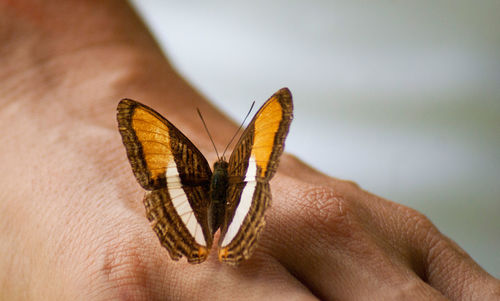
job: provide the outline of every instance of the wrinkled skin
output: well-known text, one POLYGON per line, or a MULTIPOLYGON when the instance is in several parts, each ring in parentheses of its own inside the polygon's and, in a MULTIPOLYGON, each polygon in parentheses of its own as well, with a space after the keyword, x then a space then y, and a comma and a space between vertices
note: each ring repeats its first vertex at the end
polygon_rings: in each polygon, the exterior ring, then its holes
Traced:
POLYGON ((317 172, 290 155, 283 155, 279 171, 272 182, 273 204, 267 215, 267 223, 254 256, 238 268, 221 265, 213 252, 205 263, 197 265, 171 261, 148 224, 141 200, 143 192, 133 177, 116 125, 115 110, 120 97, 129 97, 144 102, 162 113, 192 139, 212 163, 216 158, 195 112, 196 107, 202 109, 220 147, 229 140, 236 126, 214 108, 173 70, 131 8, 123 1, 0 1, 0 167, 0 300, 99 300, 108 299, 145 300, 327 300, 446 300, 490 300, 500 298, 500 282, 485 272, 456 244, 441 234, 429 220, 419 212, 368 193, 353 183, 331 178, 317 172))

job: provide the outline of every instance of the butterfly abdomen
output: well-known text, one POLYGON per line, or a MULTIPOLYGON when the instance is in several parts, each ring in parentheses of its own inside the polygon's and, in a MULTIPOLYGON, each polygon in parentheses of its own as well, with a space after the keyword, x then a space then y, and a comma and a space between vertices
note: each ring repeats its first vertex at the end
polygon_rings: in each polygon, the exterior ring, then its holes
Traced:
POLYGON ((214 165, 214 169, 211 180, 210 191, 210 195, 211 201, 209 215, 209 222, 211 226, 212 233, 215 233, 222 223, 225 215, 226 200, 227 196, 228 180, 228 163, 222 159, 217 161, 214 165))

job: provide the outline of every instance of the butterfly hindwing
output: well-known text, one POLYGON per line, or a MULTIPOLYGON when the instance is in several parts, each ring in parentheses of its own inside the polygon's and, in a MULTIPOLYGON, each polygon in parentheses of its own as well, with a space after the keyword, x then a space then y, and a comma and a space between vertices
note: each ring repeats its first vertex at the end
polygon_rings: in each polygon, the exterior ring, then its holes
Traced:
POLYGON ((176 211, 169 193, 166 189, 158 189, 160 190, 147 191, 143 201, 146 209, 146 215, 159 239, 161 243, 168 251, 173 260, 178 260, 182 255, 186 256, 189 263, 202 263, 206 258, 210 248, 205 241, 201 227, 199 228, 196 227, 197 220, 191 212, 187 218, 187 223, 176 211), (188 227, 195 227, 195 237, 190 232, 188 227))
POLYGON ((163 246, 167 248, 172 258, 176 260, 182 255, 186 256, 189 262, 198 263, 204 261, 212 244, 213 236, 208 225, 209 190, 212 173, 207 161, 198 149, 172 124, 151 108, 129 99, 123 99, 118 106, 118 119, 119 129, 135 176, 142 187, 148 190, 144 199, 147 215, 163 246))
POLYGON ((269 183, 278 166, 280 156, 284 148, 284 143, 293 116, 292 112, 293 108, 291 93, 287 88, 283 88, 274 94, 261 108, 245 130, 237 144, 229 160, 229 183, 225 219, 221 229, 221 237, 219 241, 219 259, 230 264, 237 264, 241 261, 250 257, 255 247, 258 236, 265 223, 264 216, 266 210, 270 204, 271 198, 269 183))

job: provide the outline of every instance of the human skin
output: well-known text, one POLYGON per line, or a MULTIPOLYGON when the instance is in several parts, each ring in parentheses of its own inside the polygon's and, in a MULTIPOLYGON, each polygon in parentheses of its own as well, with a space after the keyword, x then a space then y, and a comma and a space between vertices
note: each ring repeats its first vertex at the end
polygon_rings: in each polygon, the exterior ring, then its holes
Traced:
POLYGON ((500 282, 481 269, 461 248, 438 231, 428 219, 417 211, 370 194, 353 183, 329 177, 314 170, 290 155, 282 155, 280 168, 271 183, 273 203, 266 216, 267 223, 253 257, 236 268, 219 263, 214 249, 206 262, 191 266, 184 260, 172 261, 148 224, 142 202, 143 191, 133 176, 116 125, 116 105, 123 96, 136 99, 156 109, 186 134, 213 163, 216 157, 196 113, 198 106, 215 137, 215 143, 222 149, 237 127, 179 76, 172 68, 132 9, 123 1, 0 1, 0 272, 0 300, 101 300, 108 299, 143 300, 402 300, 487 300, 500 299, 500 282))

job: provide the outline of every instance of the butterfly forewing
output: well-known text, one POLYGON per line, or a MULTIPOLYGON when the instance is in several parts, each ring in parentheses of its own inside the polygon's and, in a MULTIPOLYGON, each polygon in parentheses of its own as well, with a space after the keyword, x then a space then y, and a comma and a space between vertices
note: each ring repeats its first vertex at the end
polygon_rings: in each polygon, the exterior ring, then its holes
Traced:
POLYGON ((118 120, 119 128, 134 174, 141 186, 150 191, 146 193, 144 200, 147 216, 151 223, 161 242, 168 250, 172 258, 176 260, 182 255, 186 256, 189 262, 195 263, 202 262, 206 257, 212 243, 213 236, 208 225, 209 190, 210 180, 212 174, 207 161, 197 148, 174 126, 154 110, 133 100, 125 99, 118 104, 118 120))
POLYGON ((225 220, 222 226, 219 244, 219 259, 230 264, 237 264, 241 261, 250 257, 256 245, 256 241, 265 223, 264 214, 270 203, 271 197, 269 182, 278 167, 279 158, 284 148, 284 141, 287 135, 291 121, 293 117, 292 112, 293 108, 291 92, 287 89, 283 88, 273 95, 261 108, 245 130, 237 144, 229 160, 229 182, 225 220))

